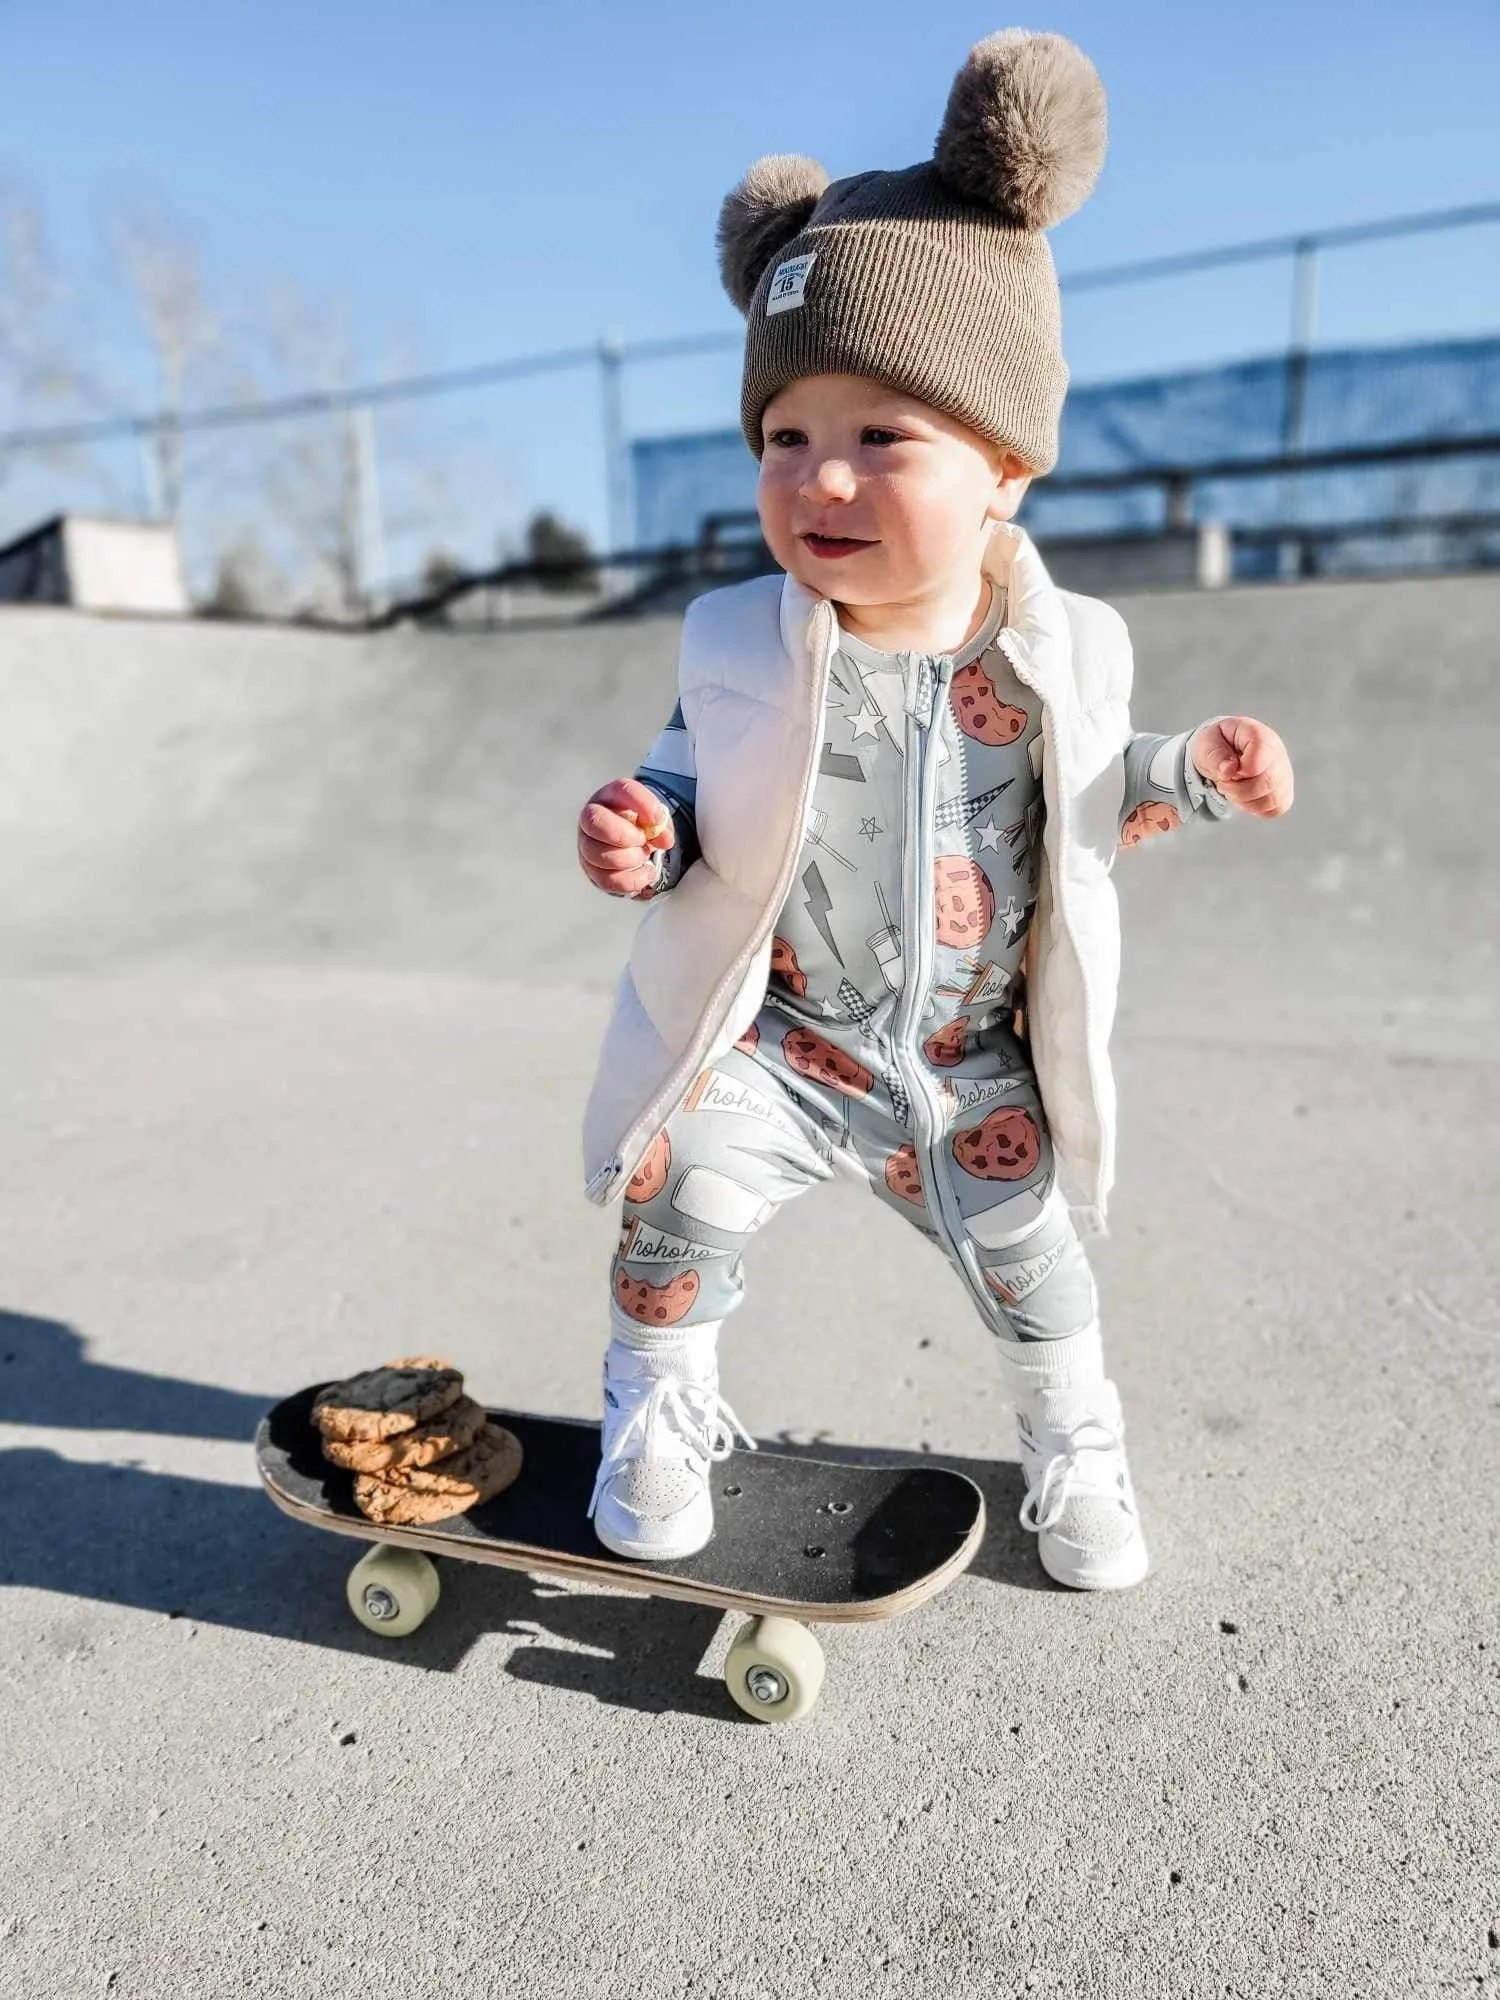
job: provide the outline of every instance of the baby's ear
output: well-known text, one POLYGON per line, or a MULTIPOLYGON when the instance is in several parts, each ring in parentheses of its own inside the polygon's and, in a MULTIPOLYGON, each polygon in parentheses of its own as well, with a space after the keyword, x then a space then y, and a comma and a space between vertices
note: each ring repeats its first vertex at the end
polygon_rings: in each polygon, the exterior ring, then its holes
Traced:
POLYGON ((808 157, 793 155, 772 155, 758 161, 722 204, 717 232, 721 277, 727 293, 740 312, 747 312, 760 279, 774 254, 802 230, 830 181, 826 170, 808 157))
POLYGON ((997 483, 987 510, 987 518, 996 523, 1012 520, 1025 497, 1034 475, 1022 461, 1006 451, 993 461, 997 477, 997 483))

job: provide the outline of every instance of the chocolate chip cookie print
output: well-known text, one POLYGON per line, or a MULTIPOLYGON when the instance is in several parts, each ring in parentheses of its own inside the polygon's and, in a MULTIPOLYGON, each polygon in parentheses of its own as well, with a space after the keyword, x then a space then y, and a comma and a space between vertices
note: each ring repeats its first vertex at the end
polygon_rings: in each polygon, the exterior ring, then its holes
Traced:
MULTIPOLYGON (((961 1266, 990 1326, 1007 1339, 1047 1338, 1074 1331, 1092 1280, 1066 1206, 1055 1192, 1052 1143, 1026 1039, 1023 971, 1043 858, 1046 768, 1040 697, 1018 678, 1001 638, 1007 605, 999 592, 978 635, 949 662, 917 653, 882 653, 843 633, 830 666, 817 769, 789 891, 773 926, 765 998, 755 1017, 701 1075, 633 1172, 613 1277, 615 1310, 635 1326, 698 1326, 722 1319, 742 1298, 741 1249, 778 1205, 837 1171, 850 1173, 961 1266), (929 822, 913 835, 909 755, 920 755, 929 822), (908 898, 911 839, 920 838, 926 877, 908 898), (926 990, 909 996, 906 981, 919 962, 926 990), (916 1095, 933 1111, 918 1131, 916 1095)), ((1168 831, 1197 809, 1182 776, 1185 739, 1136 736, 1127 751, 1118 838, 1126 848, 1168 831)), ((642 774, 669 790, 687 748, 675 715, 657 769, 642 774)), ((691 779, 674 795, 678 820, 692 817, 691 779)))
POLYGON ((631 1318, 645 1326, 674 1326, 684 1319, 698 1295, 700 1279, 695 1270, 683 1271, 663 1285, 654 1285, 643 1279, 635 1279, 621 1269, 615 1279, 615 1292, 618 1303, 631 1318))
POLYGON ((1021 1181, 1036 1171, 1041 1159, 1041 1136, 1035 1117, 1025 1109, 1006 1107, 989 1114, 978 1126, 956 1133, 951 1140, 954 1160, 965 1173, 980 1180, 1021 1181))

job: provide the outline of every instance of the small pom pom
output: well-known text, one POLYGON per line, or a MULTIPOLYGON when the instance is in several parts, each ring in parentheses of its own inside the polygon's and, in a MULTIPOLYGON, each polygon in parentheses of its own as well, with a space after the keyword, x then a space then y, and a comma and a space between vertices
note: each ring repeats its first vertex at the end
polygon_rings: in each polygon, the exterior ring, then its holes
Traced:
POLYGON ((976 45, 954 81, 934 155, 937 170, 958 193, 996 209, 1012 225, 1031 230, 1047 230, 1076 211, 1091 192, 1103 163, 1107 142, 1107 100, 1097 71, 1081 50, 1061 35, 1013 29, 999 32, 976 45))
POLYGON ((721 206, 717 235, 721 276, 726 291, 741 313, 749 310, 757 285, 772 256, 802 229, 830 181, 827 172, 815 161, 798 155, 773 155, 759 159, 721 206))

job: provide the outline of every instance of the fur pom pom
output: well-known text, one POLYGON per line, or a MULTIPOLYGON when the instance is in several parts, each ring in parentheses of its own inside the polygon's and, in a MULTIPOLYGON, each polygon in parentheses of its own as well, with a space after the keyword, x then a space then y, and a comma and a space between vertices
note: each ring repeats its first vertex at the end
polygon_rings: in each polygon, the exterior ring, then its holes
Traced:
POLYGON ((727 294, 742 313, 748 311, 758 283, 773 255, 802 229, 829 183, 829 175, 817 162, 799 155, 774 155, 759 159, 721 206, 717 235, 721 276, 727 294))
POLYGON ((1106 94, 1093 64, 1075 45, 1061 35, 1013 29, 994 34, 976 46, 954 81, 934 155, 938 172, 960 194, 995 208, 1008 223, 1030 230, 1047 230, 1076 211, 1088 196, 1102 167, 1107 141, 1106 94))

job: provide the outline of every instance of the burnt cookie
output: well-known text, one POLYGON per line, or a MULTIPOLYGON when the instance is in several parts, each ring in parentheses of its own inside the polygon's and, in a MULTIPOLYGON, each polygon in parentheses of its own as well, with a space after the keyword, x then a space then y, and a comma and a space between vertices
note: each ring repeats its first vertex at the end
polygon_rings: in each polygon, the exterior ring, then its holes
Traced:
POLYGON ((447 1362, 429 1357, 414 1357, 362 1372, 322 1391, 313 1407, 312 1420, 324 1436, 346 1442, 380 1440, 412 1430, 449 1410, 463 1395, 463 1375, 447 1362))
POLYGON ((380 1473, 424 1467, 468 1448, 477 1440, 487 1421, 482 1405, 464 1395, 440 1416, 392 1438, 365 1441, 324 1438, 323 1455, 333 1463, 355 1472, 380 1473))
POLYGON ((512 1433, 497 1424, 488 1423, 470 1447, 437 1465, 377 1475, 361 1474, 355 1480, 355 1502, 366 1517, 383 1525, 424 1525, 452 1517, 498 1495, 514 1482, 523 1467, 522 1446, 512 1433))

